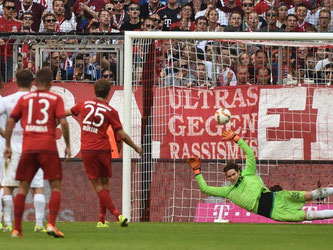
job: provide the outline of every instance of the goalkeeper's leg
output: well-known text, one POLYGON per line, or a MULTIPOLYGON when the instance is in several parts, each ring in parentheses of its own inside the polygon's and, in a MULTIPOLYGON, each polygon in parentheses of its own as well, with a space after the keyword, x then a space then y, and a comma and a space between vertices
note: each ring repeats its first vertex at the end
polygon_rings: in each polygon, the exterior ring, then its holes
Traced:
POLYGON ((333 210, 322 210, 318 211, 306 211, 305 219, 308 220, 315 220, 328 219, 333 218, 333 210))
POLYGON ((325 187, 323 188, 319 188, 309 192, 306 192, 305 196, 305 200, 307 201, 321 199, 326 198, 328 196, 333 195, 333 188, 331 187, 325 187))

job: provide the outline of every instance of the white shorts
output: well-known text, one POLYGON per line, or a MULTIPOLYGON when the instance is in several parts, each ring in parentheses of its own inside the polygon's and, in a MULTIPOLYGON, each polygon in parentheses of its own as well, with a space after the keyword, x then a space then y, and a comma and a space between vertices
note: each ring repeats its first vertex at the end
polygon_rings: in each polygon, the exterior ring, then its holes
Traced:
MULTIPOLYGON (((19 183, 15 178, 18 165, 21 155, 21 153, 17 153, 13 152, 11 156, 11 160, 8 162, 7 166, 4 167, 4 174, 2 182, 2 186, 14 187, 18 187, 19 183)), ((34 188, 44 187, 43 172, 41 168, 40 168, 35 175, 32 181, 30 186, 34 188)))

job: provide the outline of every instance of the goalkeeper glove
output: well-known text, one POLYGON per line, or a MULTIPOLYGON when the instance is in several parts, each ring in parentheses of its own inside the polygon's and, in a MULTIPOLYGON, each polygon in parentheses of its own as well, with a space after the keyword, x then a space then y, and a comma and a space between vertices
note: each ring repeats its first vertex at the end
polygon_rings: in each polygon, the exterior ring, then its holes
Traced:
POLYGON ((239 138, 240 138, 235 132, 231 130, 226 130, 228 131, 224 131, 222 134, 222 140, 233 140, 234 142, 238 142, 239 138))
POLYGON ((189 158, 188 159, 188 163, 192 169, 195 175, 196 175, 200 174, 201 170, 200 164, 201 162, 200 158, 192 156, 189 158))

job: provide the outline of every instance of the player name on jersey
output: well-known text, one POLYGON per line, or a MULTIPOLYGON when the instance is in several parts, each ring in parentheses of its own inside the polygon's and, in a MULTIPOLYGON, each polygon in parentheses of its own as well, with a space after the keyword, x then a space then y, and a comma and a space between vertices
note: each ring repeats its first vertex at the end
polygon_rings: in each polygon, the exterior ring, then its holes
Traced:
POLYGON ((84 125, 82 129, 82 130, 90 132, 97 134, 98 133, 98 129, 94 127, 92 127, 88 125, 84 125))
POLYGON ((27 124, 25 127, 25 131, 32 132, 48 132, 48 130, 47 126, 45 126, 31 125, 27 124))

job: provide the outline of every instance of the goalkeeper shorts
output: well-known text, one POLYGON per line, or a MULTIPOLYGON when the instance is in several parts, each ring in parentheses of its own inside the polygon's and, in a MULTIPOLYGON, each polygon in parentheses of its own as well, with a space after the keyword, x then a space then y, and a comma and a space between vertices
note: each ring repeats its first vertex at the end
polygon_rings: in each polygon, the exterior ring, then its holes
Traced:
POLYGON ((299 222, 305 220, 305 211, 301 209, 305 204, 305 191, 290 191, 282 190, 284 191, 274 192, 273 204, 270 218, 277 221, 294 222, 299 222))

